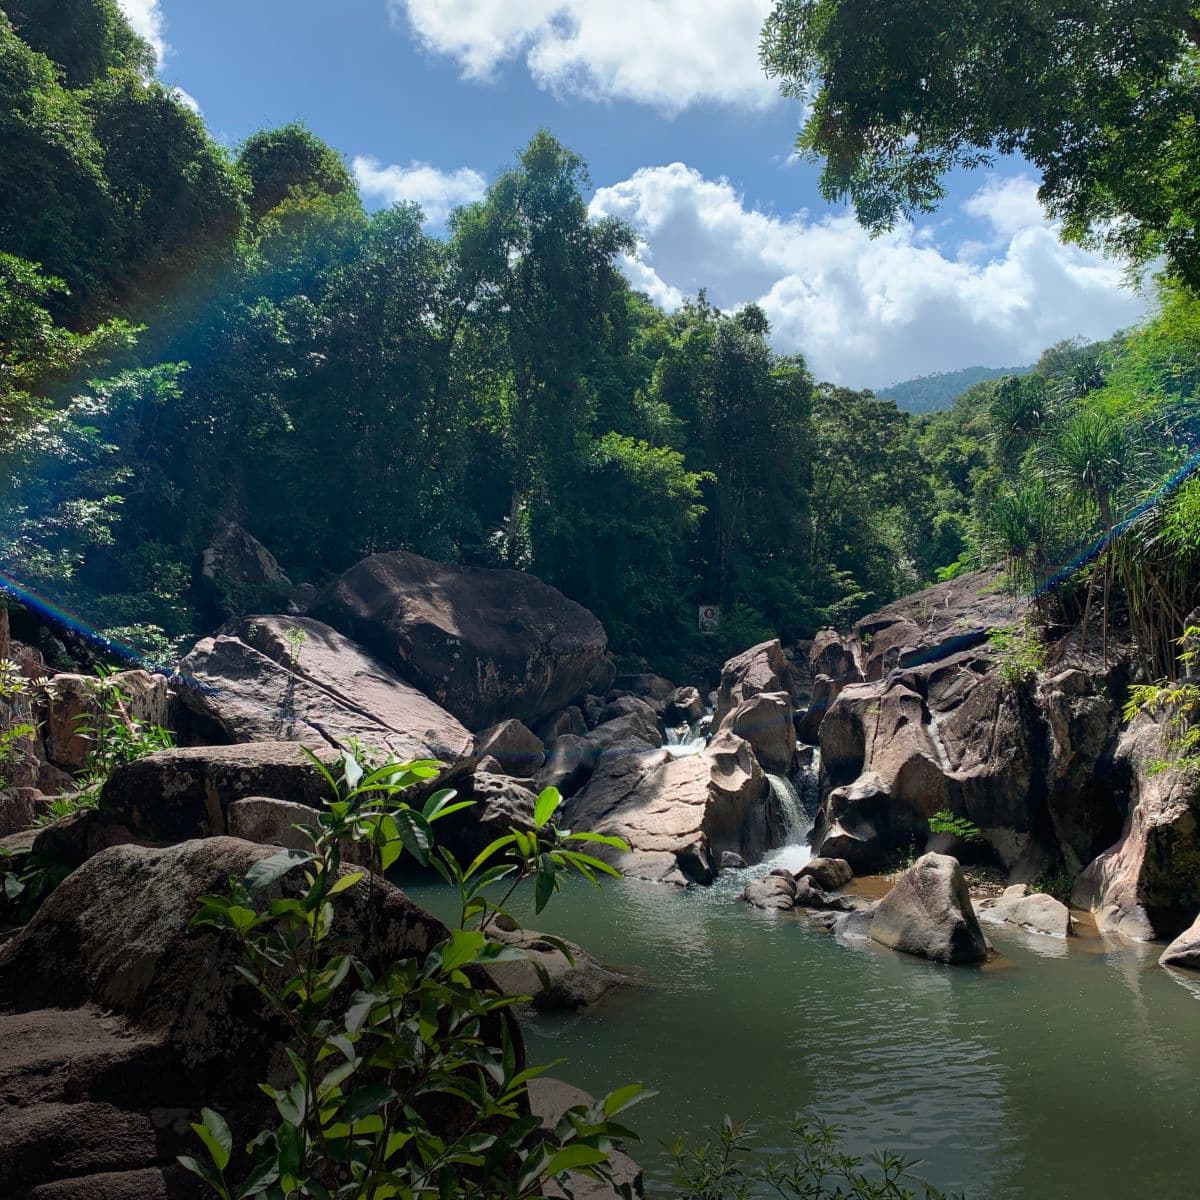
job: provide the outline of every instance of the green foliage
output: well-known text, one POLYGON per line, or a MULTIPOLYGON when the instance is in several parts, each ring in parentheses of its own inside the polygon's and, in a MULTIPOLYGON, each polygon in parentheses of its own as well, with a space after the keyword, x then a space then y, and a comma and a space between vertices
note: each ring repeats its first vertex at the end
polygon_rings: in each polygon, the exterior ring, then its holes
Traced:
POLYGON ((287 199, 312 193, 334 196, 355 193, 354 182, 341 157, 301 124, 293 123, 279 128, 253 134, 242 144, 236 164, 249 185, 249 206, 252 216, 260 219, 287 199))
POLYGON ((6 848, 0 847, 0 928, 23 925, 30 919, 44 900, 69 873, 69 868, 40 855, 33 854, 17 855, 6 848))
POLYGON ((796 1153, 763 1162, 753 1154, 753 1136, 745 1123, 734 1123, 728 1116, 707 1141, 695 1143, 677 1139, 671 1150, 675 1162, 674 1185, 685 1200, 746 1200, 766 1193, 797 1200, 943 1200, 943 1194, 912 1171, 916 1164, 885 1151, 865 1158, 846 1153, 839 1147, 840 1129, 823 1121, 797 1117, 791 1128, 799 1144, 796 1153))
POLYGON ((1194 773, 1200 770, 1200 684, 1191 680, 1200 661, 1200 626, 1188 626, 1178 644, 1180 648, 1179 660, 1186 676, 1183 682, 1165 680, 1132 686, 1122 715, 1128 723, 1143 712, 1153 715, 1165 715, 1165 746, 1169 757, 1151 764, 1155 771, 1177 769, 1194 773))
POLYGON ((443 789, 415 808, 402 799, 408 789, 437 775, 434 762, 387 763, 370 770, 346 753, 337 778, 313 757, 330 788, 328 803, 306 828, 311 850, 284 850, 259 861, 227 894, 204 897, 194 923, 225 931, 242 948, 242 973, 289 1030, 288 1056, 293 1080, 283 1086, 260 1085, 278 1109, 278 1124, 254 1137, 241 1157, 222 1115, 206 1108, 193 1128, 208 1157, 179 1159, 220 1197, 439 1197, 530 1198, 568 1171, 598 1179, 608 1178, 608 1155, 617 1139, 635 1136, 613 1119, 645 1095, 639 1087, 620 1088, 594 1105, 573 1107, 550 1132, 525 1113, 526 1088, 545 1068, 520 1066, 506 1013, 514 1002, 486 984, 477 969, 521 954, 487 935, 488 927, 520 884, 532 880, 538 911, 548 902, 564 873, 574 871, 593 881, 614 870, 582 849, 596 842, 618 847, 618 840, 560 830, 553 821, 561 799, 553 788, 538 796, 532 830, 512 829, 464 868, 434 840, 435 822, 466 806, 443 789), (437 868, 461 896, 461 923, 425 955, 374 968, 348 951, 337 931, 337 897, 365 883, 364 871, 342 868, 342 850, 350 841, 369 851, 376 866, 385 871, 404 855, 437 868), (462 1118, 450 1125, 428 1119, 429 1104, 453 1106, 462 1118), (503 886, 499 902, 489 893, 503 886))
POLYGON ((1200 282, 1200 212, 1186 180, 1196 156, 1200 102, 1195 86, 1200 23, 1191 5, 1150 0, 1027 0, 999 5, 992 0, 933 0, 920 6, 917 20, 909 0, 891 0, 865 7, 856 0, 778 0, 763 30, 762 61, 787 94, 812 105, 797 141, 799 151, 824 161, 820 188, 828 201, 852 201, 862 223, 874 231, 891 228, 899 218, 933 210, 945 196, 944 177, 953 170, 992 162, 996 155, 1018 154, 1042 175, 1039 197, 1069 238, 1114 249, 1141 264, 1165 255, 1173 270, 1194 285, 1200 282), (871 37, 863 37, 864 21, 870 19, 871 37))
POLYGON ((939 810, 928 819, 928 826, 931 833, 941 833, 948 834, 966 843, 976 844, 984 841, 984 834, 976 824, 965 817, 959 816, 948 810, 939 810))
POLYGON ((933 412, 949 409, 955 400, 972 386, 982 381, 1007 376, 1019 376, 1034 369, 1027 366, 1008 369, 970 367, 952 371, 937 372, 897 383, 878 389, 876 393, 878 398, 892 401, 901 411, 916 414, 933 412))
POLYGON ((1073 877, 1063 869, 1045 871, 1035 880, 1030 885, 1031 891, 1035 893, 1047 894, 1069 907, 1074 883, 1073 877))
POLYGON ((1047 667, 1046 650, 1039 631, 1026 619, 1012 628, 992 630, 989 634, 989 644, 996 661, 998 674, 1005 684, 1015 687, 1033 682, 1047 667))

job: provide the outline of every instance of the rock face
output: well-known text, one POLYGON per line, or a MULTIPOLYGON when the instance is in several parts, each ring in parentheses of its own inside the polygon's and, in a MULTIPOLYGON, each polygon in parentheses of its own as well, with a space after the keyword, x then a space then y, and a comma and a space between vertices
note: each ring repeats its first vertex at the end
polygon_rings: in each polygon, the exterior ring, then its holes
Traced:
POLYGON ((1195 922, 1169 945, 1159 959, 1160 964, 1166 967, 1181 968, 1200 971, 1200 916, 1195 922))
POLYGON ((402 760, 433 758, 447 765, 449 778, 469 766, 473 748, 472 737, 459 721, 339 632, 317 621, 301 617, 257 616, 242 621, 236 635, 202 639, 179 666, 180 700, 213 735, 207 739, 247 742, 296 740, 311 745, 347 748, 353 740, 402 760))
POLYGON ((1076 883, 1072 899, 1077 906, 1092 909, 1101 928, 1115 930, 1137 939, 1176 936, 1200 910, 1200 781, 1186 771, 1156 769, 1156 763, 1164 757, 1161 726, 1144 715, 1136 719, 1122 735, 1115 754, 1116 775, 1126 781, 1130 809, 1119 840, 1090 864, 1076 883))
POLYGON ((1063 903, 1046 894, 1031 893, 1027 885, 1013 885, 1005 890, 1000 897, 981 901, 976 907, 977 918, 984 923, 1005 923, 1019 927, 1027 932, 1060 937, 1071 936, 1074 932, 1069 910, 1063 903))
POLYGON ((876 907, 870 925, 870 938, 890 948, 946 964, 959 964, 985 961, 987 949, 958 861, 945 855, 925 854, 909 869, 876 907))
MULTIPOLYGON (((229 805, 234 801, 251 795, 283 799, 317 810, 328 798, 328 785, 297 743, 268 742, 165 750, 115 769, 101 790, 98 819, 128 830, 133 839, 157 843, 171 843, 227 833, 229 805)), ((341 754, 328 745, 314 750, 329 770, 336 766, 341 754)))
POLYGON ((582 693, 604 657, 607 637, 593 614, 534 577, 515 571, 448 566, 403 551, 376 555, 356 565, 321 593, 309 612, 357 641, 475 731, 509 717, 531 724, 561 708, 582 693))
POLYGON ((778 638, 757 645, 727 661, 723 667, 713 719, 713 727, 718 729, 728 713, 741 703, 761 693, 784 693, 794 700, 798 691, 792 668, 785 655, 778 638))
POLYGON ((498 763, 503 773, 520 778, 532 778, 545 762, 545 748, 542 740, 519 721, 507 720, 478 735, 476 743, 476 754, 480 757, 490 757, 498 763))
MULTIPOLYGON (((189 1125, 203 1103, 223 1113, 240 1145, 272 1119, 273 1105, 256 1088, 260 1081, 283 1083, 285 1033, 237 971, 237 948, 215 930, 188 927, 202 895, 223 889, 271 850, 234 839, 212 838, 157 850, 121 845, 98 854, 61 884, 26 927, 0 949, 0 1194, 17 1200, 52 1197, 94 1200, 180 1199, 202 1194, 175 1163, 176 1154, 197 1152, 189 1125)), ((361 883, 340 897, 337 922, 350 950, 378 966, 398 958, 424 954, 446 931, 395 888, 376 880, 373 889, 361 883)))
POLYGON ((763 692, 743 701, 726 713, 718 729, 729 731, 749 742, 764 770, 777 774, 788 774, 791 769, 796 740, 791 699, 786 692, 767 693, 763 692))
POLYGON ((436 824, 437 842, 454 853, 464 867, 482 850, 495 839, 508 833, 512 827, 531 831, 537 795, 526 780, 515 779, 504 775, 477 771, 474 776, 457 783, 458 800, 473 800, 473 807, 448 815, 436 824))
POLYGON ((639 878, 678 884, 712 882, 723 851, 734 851, 748 861, 757 861, 770 844, 769 787, 749 744, 727 731, 716 736, 704 752, 674 759, 665 751, 618 744, 601 755, 589 784, 568 805, 567 822, 571 827, 621 836, 629 843, 630 853, 608 855, 626 874, 639 878))

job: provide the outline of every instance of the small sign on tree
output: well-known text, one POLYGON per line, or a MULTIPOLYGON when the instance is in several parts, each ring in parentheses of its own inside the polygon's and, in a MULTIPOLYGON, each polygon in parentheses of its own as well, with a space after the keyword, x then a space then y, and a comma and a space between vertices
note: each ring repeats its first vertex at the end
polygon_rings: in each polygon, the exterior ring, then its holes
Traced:
POLYGON ((699 605, 698 616, 698 626, 701 633, 709 634, 717 632, 720 620, 720 607, 716 605, 699 605))

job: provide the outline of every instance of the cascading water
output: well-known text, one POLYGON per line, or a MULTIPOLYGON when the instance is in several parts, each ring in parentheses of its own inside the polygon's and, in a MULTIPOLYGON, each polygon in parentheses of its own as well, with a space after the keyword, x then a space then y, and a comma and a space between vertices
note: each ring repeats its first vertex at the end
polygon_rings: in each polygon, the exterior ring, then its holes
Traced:
POLYGON ((782 819, 784 844, 769 855, 766 860, 770 868, 782 867, 793 872, 797 871, 811 859, 812 851, 806 839, 814 824, 795 784, 785 776, 768 772, 767 777, 782 819))
POLYGON ((699 753, 707 744, 711 726, 711 714, 707 714, 693 725, 685 724, 665 729, 665 748, 672 757, 679 758, 699 753))

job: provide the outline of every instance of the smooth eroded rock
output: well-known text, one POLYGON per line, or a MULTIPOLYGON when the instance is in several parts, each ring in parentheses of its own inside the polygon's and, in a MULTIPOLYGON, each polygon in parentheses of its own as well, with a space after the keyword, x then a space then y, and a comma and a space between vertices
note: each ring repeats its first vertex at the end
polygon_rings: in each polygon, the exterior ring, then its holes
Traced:
POLYGON ((946 964, 961 964, 985 961, 987 949, 958 861, 945 855, 926 854, 902 875, 890 892, 880 901, 871 920, 870 935, 872 939, 893 949, 946 964))

